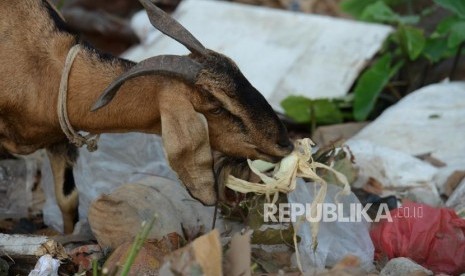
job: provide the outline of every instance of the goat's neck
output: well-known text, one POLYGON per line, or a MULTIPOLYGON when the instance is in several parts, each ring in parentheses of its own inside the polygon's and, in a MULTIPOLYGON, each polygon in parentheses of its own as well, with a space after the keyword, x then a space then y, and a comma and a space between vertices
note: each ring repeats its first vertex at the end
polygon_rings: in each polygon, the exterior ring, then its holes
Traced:
POLYGON ((67 107, 71 124, 75 129, 89 132, 94 134, 103 133, 116 133, 135 132, 160 133, 160 121, 159 102, 157 93, 166 93, 166 89, 183 84, 161 76, 155 76, 139 77, 128 81, 122 86, 114 99, 106 106, 94 112, 90 112, 91 108, 106 87, 123 72, 132 66, 126 62, 116 59, 102 61, 99 57, 84 49, 75 60, 70 74, 67 107))

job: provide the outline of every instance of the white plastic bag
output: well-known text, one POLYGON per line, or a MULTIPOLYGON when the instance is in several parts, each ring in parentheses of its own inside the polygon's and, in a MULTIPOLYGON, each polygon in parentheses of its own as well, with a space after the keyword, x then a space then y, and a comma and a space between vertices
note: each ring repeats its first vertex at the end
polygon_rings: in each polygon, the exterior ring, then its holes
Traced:
MULTIPOLYGON (((354 255, 360 258, 362 268, 367 271, 371 271, 374 267, 372 263, 374 256, 374 247, 369 234, 369 223, 363 220, 360 222, 327 222, 321 221, 318 236, 318 244, 315 254, 313 251, 312 246, 311 225, 306 221, 293 223, 294 228, 300 238, 298 249, 303 270, 308 272, 312 268, 321 268, 334 266, 339 261, 348 255, 354 255)), ((289 203, 294 203, 309 204, 313 202, 315 193, 315 187, 313 183, 305 183, 302 179, 298 179, 297 186, 295 190, 287 196, 289 203)), ((349 204, 354 203, 361 203, 352 192, 349 196, 338 196, 339 203, 343 203, 344 217, 349 217, 349 213, 350 209, 349 204)), ((335 203, 335 195, 343 189, 335 185, 328 184, 327 192, 324 203, 335 203)))
POLYGON ((39 259, 34 269, 29 274, 29 276, 58 276, 58 270, 60 265, 60 261, 56 259, 53 259, 52 255, 47 254, 39 258, 39 259))
MULTIPOLYGON (((159 176, 178 181, 176 175, 169 166, 164 155, 164 150, 159 136, 151 134, 133 133, 126 134, 107 134, 101 135, 98 145, 98 150, 94 152, 89 152, 85 147, 79 149, 79 156, 73 171, 76 185, 79 192, 79 217, 82 222, 86 222, 89 205, 95 198, 102 194, 108 194, 116 188, 125 183, 132 183, 151 175, 159 176)), ((47 201, 44 208, 44 222, 48 225, 58 230, 63 230, 61 213, 56 203, 53 185, 53 179, 49 162, 45 161, 42 169, 43 177, 44 189, 46 193, 47 201)))

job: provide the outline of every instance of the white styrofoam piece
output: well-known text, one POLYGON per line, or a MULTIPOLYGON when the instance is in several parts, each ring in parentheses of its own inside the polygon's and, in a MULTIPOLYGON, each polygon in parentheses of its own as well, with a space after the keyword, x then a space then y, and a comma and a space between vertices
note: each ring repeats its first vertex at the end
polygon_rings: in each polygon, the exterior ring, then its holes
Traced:
POLYGON ((449 166, 460 164, 463 169, 465 166, 465 82, 449 82, 430 85, 415 91, 387 110, 372 123, 360 131, 353 139, 363 139, 413 155, 429 153, 449 166))
MULTIPOLYGON (((251 82, 267 99, 275 109, 281 111, 280 102, 290 94, 300 94, 312 98, 332 98, 346 95, 360 71, 379 49, 392 28, 384 25, 370 24, 322 16, 306 14, 218 1, 200 0, 186 0, 181 2, 173 16, 208 48, 223 53, 234 59, 245 75, 251 82)), ((134 16, 132 26, 144 43, 127 51, 123 57, 137 61, 156 55, 167 54, 185 54, 189 53, 181 44, 155 30, 150 24, 145 12, 134 16)))
MULTIPOLYGON (((369 141, 375 146, 389 149, 393 152, 383 156, 379 155, 378 159, 365 163, 365 168, 376 166, 380 163, 389 165, 378 172, 383 175, 377 177, 388 176, 389 172, 385 169, 389 167, 397 174, 404 179, 409 176, 420 179, 424 179, 425 187, 429 187, 431 183, 435 184, 440 192, 444 191, 444 185, 448 177, 456 170, 465 170, 465 82, 450 82, 430 85, 413 92, 398 103, 386 110, 383 114, 353 137, 349 142, 369 141), (445 163, 445 167, 435 168, 434 178, 430 179, 433 170, 420 171, 410 163, 400 164, 405 155, 412 156, 429 153, 435 158, 445 163), (402 165, 395 168, 390 163, 402 165)), ((354 155, 358 159, 366 159, 372 153, 365 149, 354 155)), ((386 183, 394 182, 398 186, 399 182, 393 178, 386 183)), ((431 193, 436 194, 436 188, 431 193)), ((416 159, 418 162, 427 163, 416 159)), ((450 197, 456 198, 457 194, 450 197)), ((450 202, 447 206, 453 206, 450 202)))

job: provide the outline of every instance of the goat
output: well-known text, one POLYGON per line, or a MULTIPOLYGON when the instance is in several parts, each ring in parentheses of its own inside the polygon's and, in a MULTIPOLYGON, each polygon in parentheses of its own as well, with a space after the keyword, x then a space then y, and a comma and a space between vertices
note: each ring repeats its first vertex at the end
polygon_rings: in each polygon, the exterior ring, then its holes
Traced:
POLYGON ((83 48, 76 57, 69 73, 67 107, 70 124, 78 130, 94 134, 136 132, 161 134, 169 163, 193 197, 208 205, 215 204, 217 197, 213 168, 212 149, 233 157, 277 161, 291 152, 293 147, 284 126, 265 99, 249 82, 230 58, 204 47, 192 34, 148 0, 139 0, 147 11, 153 26, 185 46, 191 53, 186 56, 160 55, 136 63, 102 53, 80 41, 77 35, 71 32, 55 8, 46 0, 22 0, 18 1, 2 1, 0 5, 0 103, 0 147, 14 154, 28 154, 42 148, 46 149, 51 164, 57 201, 63 216, 65 233, 72 232, 75 223, 78 194, 74 186, 72 167, 77 155, 76 147, 69 142, 60 127, 57 111, 58 94, 62 72, 68 52, 76 44, 82 44, 83 48))

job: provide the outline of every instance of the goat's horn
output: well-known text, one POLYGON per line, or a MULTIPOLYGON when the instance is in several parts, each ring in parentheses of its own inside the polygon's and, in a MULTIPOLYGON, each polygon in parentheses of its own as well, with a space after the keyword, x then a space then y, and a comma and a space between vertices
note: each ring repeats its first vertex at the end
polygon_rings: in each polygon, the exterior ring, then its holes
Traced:
POLYGON ((106 88, 92 108, 91 111, 97 110, 105 106, 112 100, 123 83, 128 80, 139 76, 155 74, 163 74, 178 77, 189 82, 193 83, 195 82, 200 71, 203 68, 201 64, 185 56, 165 55, 148 58, 140 62, 117 78, 106 88))
POLYGON ((182 44, 193 53, 202 55, 206 53, 206 48, 187 30, 178 22, 170 16, 156 6, 149 0, 139 0, 144 7, 147 11, 151 24, 157 29, 163 33, 174 39, 182 44))

